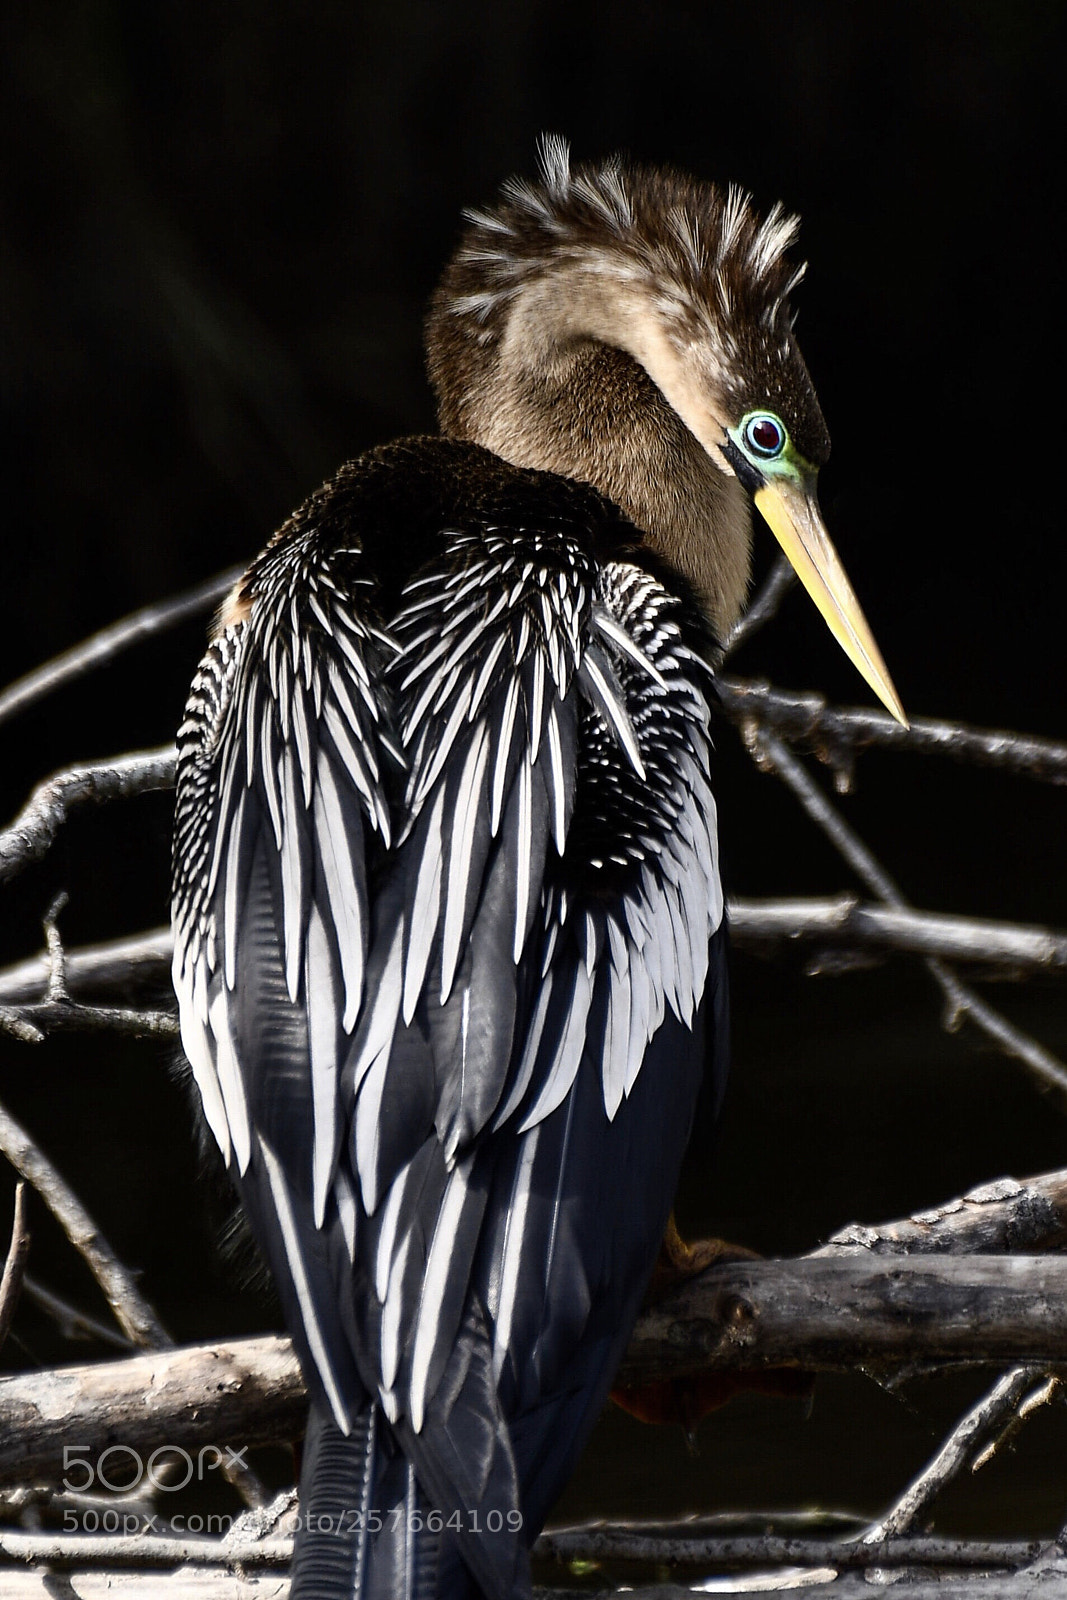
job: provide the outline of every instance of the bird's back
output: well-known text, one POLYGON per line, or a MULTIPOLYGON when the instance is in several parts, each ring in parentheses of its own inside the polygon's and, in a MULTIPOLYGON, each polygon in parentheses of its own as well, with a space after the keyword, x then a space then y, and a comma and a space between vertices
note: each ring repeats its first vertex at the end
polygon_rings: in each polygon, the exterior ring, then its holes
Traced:
POLYGON ((720 1072, 725 1035, 722 929, 702 626, 680 580, 651 557, 640 534, 595 490, 551 475, 514 469, 473 444, 406 440, 350 465, 301 509, 248 572, 196 679, 181 736, 175 869, 176 978, 185 1043, 211 1122, 268 1255, 313 1399, 293 1595, 519 1593, 528 1581, 525 1556, 604 1400, 662 1237, 703 1069, 705 1028, 720 1072))

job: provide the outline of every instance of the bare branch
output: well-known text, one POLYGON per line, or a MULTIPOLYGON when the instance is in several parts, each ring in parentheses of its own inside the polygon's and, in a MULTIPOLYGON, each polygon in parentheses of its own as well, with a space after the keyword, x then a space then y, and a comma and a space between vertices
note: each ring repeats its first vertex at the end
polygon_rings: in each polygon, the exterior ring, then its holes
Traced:
POLYGON ((222 599, 241 575, 241 568, 233 568, 173 598, 146 606, 104 629, 25 676, 0 693, 0 724, 69 683, 78 679, 110 661, 126 649, 200 614, 222 599))
POLYGON ((6 830, 0 831, 0 884, 10 880, 28 865, 44 856, 72 811, 85 804, 98 804, 156 790, 172 788, 175 780, 176 753, 172 745, 118 757, 109 761, 78 766, 57 773, 36 788, 24 810, 6 830))
POLYGON ((1067 1303, 1054 1304, 1057 1295, 1067 1295, 1067 1257, 926 1255, 910 1259, 873 1256, 809 1257, 799 1261, 738 1261, 718 1264, 689 1280, 642 1313, 616 1380, 627 1387, 690 1371, 733 1371, 792 1365, 811 1370, 854 1370, 856 1366, 884 1363, 1004 1361, 1067 1361, 1067 1303))
POLYGON ((1009 1371, 958 1423, 937 1453, 894 1505, 865 1535, 865 1543, 876 1543, 906 1533, 940 1493, 965 1467, 980 1455, 983 1461, 990 1459, 983 1447, 1003 1430, 1005 1424, 1013 1415, 1022 1411, 1032 1397, 1048 1398, 1051 1392, 1049 1374, 1031 1365, 1024 1365, 1009 1371))
MULTIPOLYGON (((173 1349, 174 1343, 128 1269, 121 1263, 94 1222, 60 1174, 27 1133, 0 1104, 0 1150, 20 1174, 36 1189, 89 1267, 105 1295, 122 1330, 137 1347, 162 1350, 173 1349)), ((267 1497, 255 1474, 241 1462, 222 1470, 250 1505, 262 1504, 267 1497)))
MULTIPOLYGON (((776 735, 754 726, 746 731, 746 741, 756 762, 774 771, 795 794, 806 814, 821 828, 859 877, 878 898, 898 912, 911 909, 892 878, 814 782, 799 761, 776 735)), ((1067 1097, 1067 1068, 1059 1059, 980 998, 937 958, 928 957, 925 964, 949 1002, 943 1024, 953 1032, 965 1015, 1000 1046, 1005 1053, 1023 1062, 1044 1085, 1067 1097)))
MULTIPOLYGON (((732 944, 741 949, 767 950, 783 943, 814 945, 820 948, 931 954, 1016 972, 1067 970, 1067 933, 1042 926, 869 905, 848 894, 822 898, 764 899, 734 898, 727 902, 732 944)), ((168 981, 173 941, 169 928, 159 927, 143 934, 64 952, 65 978, 71 994, 127 989, 139 983, 168 981)), ((45 951, 0 971, 0 1006, 21 1007, 36 1001, 49 982, 49 953, 45 951)), ((137 1018, 151 1017, 152 1013, 129 1013, 131 1031, 137 1018)))
MULTIPOLYGON (((712 1267, 642 1314, 618 1378, 631 1385, 697 1370, 735 1371, 772 1366, 797 1366, 809 1370, 853 1370, 863 1364, 941 1360, 964 1362, 1012 1359, 1067 1362, 1067 1257, 921 1257, 908 1261, 875 1257, 733 1262, 712 1267)), ((303 1386, 290 1343, 280 1338, 260 1338, 141 1355, 120 1361, 0 1378, 0 1481, 55 1475, 76 1424, 79 1440, 126 1444, 232 1442, 251 1444, 297 1437, 303 1427, 303 1386)))
POLYGON ((728 907, 732 943, 741 948, 771 947, 784 941, 882 951, 896 950, 1015 969, 1067 969, 1067 933, 1035 926, 862 904, 855 896, 841 895, 836 897, 788 900, 730 900, 728 907))
POLYGON ((729 632, 723 643, 722 660, 727 660, 742 644, 770 621, 777 613, 782 601, 795 581, 795 572, 785 555, 779 555, 772 566, 764 583, 750 606, 729 632))
POLYGON ((126 1351, 135 1348, 131 1340, 118 1330, 84 1312, 62 1296, 49 1289, 27 1273, 23 1281, 23 1294, 26 1300, 31 1302, 54 1320, 64 1338, 73 1341, 92 1339, 126 1351))
POLYGON ((1067 1169, 1022 1180, 1006 1177, 977 1187, 937 1207, 875 1227, 853 1223, 835 1233, 825 1245, 811 1253, 812 1257, 859 1255, 907 1255, 933 1253, 986 1254, 1002 1252, 1034 1252, 1061 1247, 1067 1239, 1067 1169))
POLYGON ((8 1332, 23 1282, 26 1262, 29 1252, 30 1236, 26 1218, 25 1185, 21 1180, 15 1190, 11 1238, 2 1275, 0 1279, 0 1348, 2 1348, 8 1332))
POLYGON ((534 1547, 535 1555, 562 1561, 636 1561, 661 1564, 709 1565, 717 1569, 745 1569, 764 1566, 834 1567, 840 1570, 880 1568, 900 1569, 918 1565, 957 1569, 1019 1568, 1034 1560, 1043 1549, 1040 1541, 973 1541, 912 1537, 887 1540, 877 1544, 836 1539, 779 1536, 775 1534, 736 1536, 694 1533, 693 1518, 665 1523, 590 1523, 544 1531, 534 1547))
POLYGON ((176 1445, 251 1445, 300 1437, 305 1424, 306 1395, 296 1359, 288 1339, 260 1337, 217 1344, 155 1351, 112 1362, 93 1363, 0 1378, 0 1480, 25 1482, 36 1476, 57 1478, 62 1474, 63 1448, 75 1435, 91 1449, 96 1441, 154 1449, 162 1439, 176 1445))
MULTIPOLYGON (((881 1567, 898 1569, 918 1565, 957 1569, 1016 1569, 1032 1561, 1041 1553, 1041 1541, 969 1541, 927 1538, 899 1538, 876 1545, 835 1540, 779 1537, 772 1535, 727 1538, 687 1536, 687 1521, 643 1533, 640 1526, 592 1524, 547 1531, 534 1544, 534 1557, 562 1561, 634 1561, 690 1565, 699 1564, 730 1569, 788 1565, 859 1570, 881 1567)), ((283 1535, 265 1539, 183 1538, 157 1534, 118 1536, 14 1532, 0 1531, 0 1554, 14 1560, 92 1568, 102 1567, 155 1569, 187 1565, 285 1568, 292 1556, 293 1539, 283 1535)))
POLYGON ((806 745, 834 766, 847 765, 857 751, 872 747, 945 755, 959 761, 1008 770, 1057 783, 1067 782, 1067 744, 1046 738, 928 718, 915 718, 907 729, 884 713, 857 707, 843 708, 831 705, 818 693, 786 693, 764 682, 717 675, 716 683, 724 709, 737 722, 752 722, 806 745))
POLYGON ((171 1012, 89 1006, 66 1000, 49 1000, 15 1007, 0 1005, 0 1029, 25 1042, 38 1043, 51 1034, 62 1032, 109 1032, 139 1038, 155 1037, 173 1039, 178 1037, 180 1031, 177 1016, 171 1012))
MULTIPOLYGON (((148 933, 66 951, 66 977, 72 995, 126 988, 142 983, 169 979, 173 940, 170 927, 160 927, 148 933)), ((45 951, 0 971, 0 1004, 18 1005, 37 1000, 46 992, 49 976, 49 955, 45 951)))
POLYGON ((173 1343, 154 1311, 142 1295, 132 1275, 120 1262, 95 1223, 55 1167, 40 1150, 27 1132, 0 1105, 0 1151, 28 1183, 38 1192, 90 1269, 104 1293, 121 1328, 135 1344, 144 1347, 170 1347, 173 1343))

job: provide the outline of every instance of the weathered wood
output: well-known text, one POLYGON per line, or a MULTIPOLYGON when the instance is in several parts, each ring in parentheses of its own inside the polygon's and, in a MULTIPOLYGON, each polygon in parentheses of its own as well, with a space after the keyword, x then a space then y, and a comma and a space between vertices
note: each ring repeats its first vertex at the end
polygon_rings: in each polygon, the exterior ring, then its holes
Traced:
MULTIPOLYGON (((912 1260, 851 1255, 790 1261, 753 1261, 714 1266, 641 1316, 619 1378, 631 1384, 694 1370, 738 1370, 774 1366, 850 1371, 862 1363, 1010 1361, 1067 1362, 1067 1257, 922 1257, 912 1260)), ((25 1481, 36 1474, 56 1478, 65 1446, 76 1440, 94 1448, 119 1442, 151 1450, 161 1443, 239 1445, 297 1436, 302 1426, 302 1385, 290 1344, 281 1338, 259 1338, 0 1379, 0 1481, 25 1481)))
MULTIPOLYGON (((0 1570, 0 1600, 53 1600, 60 1593, 68 1600, 211 1600, 287 1600, 290 1590, 288 1578, 279 1574, 237 1575, 225 1569, 185 1569, 172 1573, 150 1572, 62 1571, 61 1575, 35 1570, 0 1570)), ((799 1591, 804 1600, 869 1600, 880 1594, 908 1600, 1062 1600, 1067 1588, 1066 1563, 1039 1572, 1010 1574, 1000 1571, 975 1575, 939 1574, 902 1580, 898 1570, 890 1571, 881 1582, 873 1574, 847 1573, 835 1578, 829 1568, 819 1582, 820 1569, 805 1573, 802 1587, 794 1583, 787 1592, 799 1591)), ((609 1600, 625 1591, 628 1600, 692 1600, 693 1590, 674 1583, 616 1590, 535 1587, 533 1600, 609 1600)), ((782 1581, 767 1581, 765 1590, 782 1591, 782 1581)), ((765 1592, 747 1585, 746 1592, 765 1592)))
POLYGON ((748 1261, 718 1265, 686 1283, 641 1316, 620 1371, 619 1382, 633 1384, 693 1370, 734 1370, 776 1366, 847 1370, 863 1363, 926 1361, 1067 1361, 1067 1259, 1056 1257, 969 1257, 900 1259, 872 1257, 808 1258, 802 1261, 748 1261))
POLYGON ((1019 1253, 1053 1249, 1067 1241, 1067 1171, 1061 1170, 1019 1180, 1007 1176, 979 1186, 936 1207, 917 1212, 910 1217, 872 1226, 852 1222, 834 1234, 825 1245, 810 1253, 812 1257, 874 1255, 1019 1253))
POLYGON ((70 1367, 0 1379, 0 1482, 25 1482, 43 1474, 59 1482, 64 1472, 64 1447, 83 1446, 95 1456, 108 1445, 122 1443, 147 1456, 161 1445, 236 1447, 301 1435, 307 1399, 289 1340, 266 1337, 138 1355, 122 1361, 70 1367))

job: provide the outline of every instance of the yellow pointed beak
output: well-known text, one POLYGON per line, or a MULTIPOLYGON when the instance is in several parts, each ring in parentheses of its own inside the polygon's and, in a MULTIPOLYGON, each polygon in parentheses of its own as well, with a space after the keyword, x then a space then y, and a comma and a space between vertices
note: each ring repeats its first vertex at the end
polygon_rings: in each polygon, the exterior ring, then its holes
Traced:
POLYGON ((905 727, 909 724, 887 669, 843 567, 823 523, 814 497, 786 482, 764 484, 754 495, 755 504, 783 549, 790 562, 841 647, 893 717, 905 727))

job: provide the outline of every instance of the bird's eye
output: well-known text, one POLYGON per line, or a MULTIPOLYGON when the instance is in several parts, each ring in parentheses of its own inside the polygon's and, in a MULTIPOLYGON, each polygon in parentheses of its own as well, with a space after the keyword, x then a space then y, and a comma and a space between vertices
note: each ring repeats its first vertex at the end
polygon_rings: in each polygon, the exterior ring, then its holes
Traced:
POLYGON ((776 417, 765 413, 756 413, 748 418, 744 424, 743 433, 744 442, 754 454, 767 459, 779 456, 785 447, 787 437, 785 428, 776 417))

